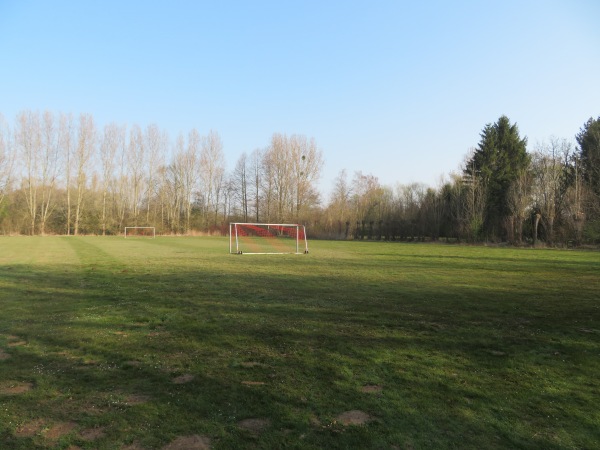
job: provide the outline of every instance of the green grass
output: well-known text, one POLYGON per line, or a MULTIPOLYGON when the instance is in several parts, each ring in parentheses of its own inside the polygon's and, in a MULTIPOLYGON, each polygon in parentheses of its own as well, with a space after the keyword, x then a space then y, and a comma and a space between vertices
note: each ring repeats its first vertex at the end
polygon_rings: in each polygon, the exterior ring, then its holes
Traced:
POLYGON ((391 243, 310 242, 310 255, 229 255, 226 238, 167 238, 147 239, 48 237, 0 238, 0 449, 65 448, 161 448, 180 436, 203 435, 215 449, 346 448, 374 449, 469 448, 600 448, 600 253, 391 243), (374 420, 362 426, 344 426, 335 417, 350 409, 368 413, 374 420), (239 426, 247 418, 268 419, 268 425, 258 433, 239 426), (174 383, 181 375, 194 375, 188 383, 174 383), (66 433, 53 433, 59 424, 70 424, 66 433), (380 386, 380 392, 362 392, 363 386, 380 386), (91 439, 87 432, 101 430, 91 439), (26 386, 20 394, 11 389, 26 386))

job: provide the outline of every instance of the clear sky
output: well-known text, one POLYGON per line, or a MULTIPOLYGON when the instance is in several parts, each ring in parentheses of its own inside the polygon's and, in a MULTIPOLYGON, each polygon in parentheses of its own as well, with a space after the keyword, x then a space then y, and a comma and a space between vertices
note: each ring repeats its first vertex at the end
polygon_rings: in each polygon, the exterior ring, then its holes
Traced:
POLYGON ((11 124, 18 112, 25 109, 93 115, 99 128, 110 122, 145 125, 155 123, 168 132, 172 140, 194 127, 203 135, 212 129, 221 134, 229 170, 243 152, 266 147, 273 133, 302 134, 315 139, 326 160, 320 187, 326 196, 340 170, 346 169, 350 178, 357 171, 377 176, 383 184, 422 182, 435 187, 441 177, 457 169, 470 148, 478 144, 482 128, 505 113, 529 141, 529 148, 551 136, 572 140, 586 119, 600 116, 600 2, 596 0, 418 1, 252 1, 0 0, 0 111, 11 124))

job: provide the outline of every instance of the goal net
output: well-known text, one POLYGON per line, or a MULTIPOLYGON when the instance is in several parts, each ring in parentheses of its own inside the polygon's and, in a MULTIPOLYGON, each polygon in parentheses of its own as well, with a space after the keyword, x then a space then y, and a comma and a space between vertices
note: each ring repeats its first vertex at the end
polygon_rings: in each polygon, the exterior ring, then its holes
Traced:
POLYGON ((230 242, 230 253, 243 254, 299 254, 308 253, 308 247, 305 229, 305 225, 293 224, 275 224, 253 223, 230 223, 229 244, 230 242))
POLYGON ((155 238, 155 227, 125 227, 124 232, 124 238, 137 237, 142 237, 155 238))

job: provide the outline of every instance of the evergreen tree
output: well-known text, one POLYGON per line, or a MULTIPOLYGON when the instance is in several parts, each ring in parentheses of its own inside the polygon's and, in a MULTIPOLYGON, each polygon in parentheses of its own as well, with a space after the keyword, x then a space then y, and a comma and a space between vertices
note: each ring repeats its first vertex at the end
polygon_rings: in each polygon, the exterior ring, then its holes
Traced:
POLYGON ((530 158, 526 151, 527 138, 520 138, 517 124, 511 124, 509 118, 503 115, 493 124, 487 124, 482 131, 480 141, 476 150, 464 170, 466 177, 475 178, 486 187, 487 194, 484 229, 488 237, 493 239, 500 237, 506 239, 506 230, 504 225, 511 215, 509 200, 509 191, 512 185, 529 166, 530 158))
POLYGON ((600 117, 595 120, 591 117, 584 125, 576 136, 579 148, 582 174, 586 183, 594 194, 600 198, 600 117))

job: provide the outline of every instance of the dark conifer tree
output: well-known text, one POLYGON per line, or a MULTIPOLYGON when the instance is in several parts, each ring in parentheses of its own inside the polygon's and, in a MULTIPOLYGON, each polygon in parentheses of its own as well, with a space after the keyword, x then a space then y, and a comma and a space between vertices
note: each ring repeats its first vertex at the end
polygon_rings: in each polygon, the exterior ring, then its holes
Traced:
POLYGON ((600 117, 595 120, 591 117, 584 125, 576 136, 579 147, 582 174, 586 183, 590 188, 594 194, 600 198, 600 117))
POLYGON ((527 138, 521 138, 516 124, 511 124, 509 118, 503 115, 493 124, 487 124, 482 131, 481 139, 475 152, 465 169, 465 176, 475 177, 486 186, 487 197, 484 230, 485 234, 491 239, 506 238, 504 227, 505 220, 510 214, 508 195, 511 184, 516 180, 520 173, 528 168, 530 161, 530 156, 526 153, 527 138))

